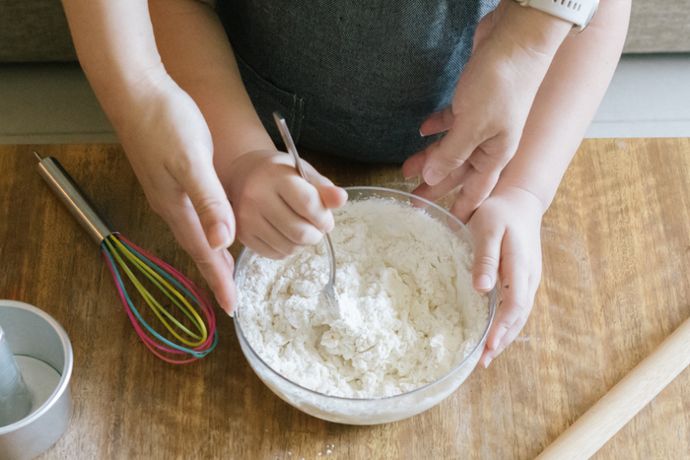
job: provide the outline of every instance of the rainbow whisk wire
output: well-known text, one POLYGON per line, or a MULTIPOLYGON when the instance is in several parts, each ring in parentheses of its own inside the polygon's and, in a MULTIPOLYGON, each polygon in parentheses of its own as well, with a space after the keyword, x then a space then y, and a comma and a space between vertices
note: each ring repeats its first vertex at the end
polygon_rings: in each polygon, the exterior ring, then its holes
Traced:
POLYGON ((212 308, 194 284, 171 266, 136 245, 117 232, 107 236, 101 244, 101 251, 114 280, 124 308, 136 332, 151 352, 164 361, 176 364, 188 363, 204 357, 215 348, 217 341, 215 318, 212 308), (178 343, 163 336, 155 330, 143 317, 132 301, 124 284, 122 273, 129 279, 160 323, 178 343), (188 320, 191 326, 185 325, 161 304, 136 276, 135 270, 146 277, 188 320), (199 305, 199 313, 191 304, 199 305))
POLYGON ((119 233, 111 231, 96 212, 74 181, 57 160, 51 157, 42 158, 34 152, 38 161, 39 173, 72 214, 99 245, 101 252, 114 280, 122 305, 136 332, 146 347, 157 357, 171 364, 185 364, 203 358, 216 347, 218 340, 215 315, 211 304, 191 281, 170 265, 136 245, 119 233), (136 289, 157 322, 166 332, 160 333, 145 318, 132 300, 125 284, 125 278, 136 289), (167 300, 168 308, 153 294, 146 284, 154 287, 167 300))

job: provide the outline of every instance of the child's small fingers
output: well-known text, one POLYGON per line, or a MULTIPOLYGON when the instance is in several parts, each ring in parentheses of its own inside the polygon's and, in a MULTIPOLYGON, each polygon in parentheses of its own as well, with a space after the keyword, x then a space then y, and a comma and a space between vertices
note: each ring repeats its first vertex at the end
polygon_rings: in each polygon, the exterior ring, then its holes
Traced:
POLYGON ((263 257, 274 259, 281 259, 285 257, 285 255, 279 252, 274 249, 260 238, 256 236, 250 236, 245 238, 240 237, 242 243, 258 254, 263 257))
POLYGON ((509 326, 503 323, 494 322, 488 335, 486 343, 486 348, 488 352, 492 355, 497 350, 498 346, 503 338, 509 326))
POLYGON ((493 358, 501 354, 515 339, 520 333, 524 327, 528 318, 527 314, 518 318, 517 322, 512 325, 505 333, 499 343, 496 349, 493 353, 493 358))
POLYGON ((253 230, 257 237, 262 241, 269 246, 276 252, 280 254, 280 259, 293 253, 300 246, 289 240, 285 235, 283 235, 275 225, 264 217, 260 220, 253 230))
POLYGON ((320 196, 325 207, 330 209, 342 207, 347 200, 347 192, 343 189, 337 186, 328 178, 319 173, 313 166, 302 159, 302 164, 310 183, 316 188, 320 196))
POLYGON ((481 357, 480 356, 479 364, 483 366, 484 368, 488 368, 493 358, 492 353, 492 352, 485 348, 485 349, 481 357))
POLYGON ((342 207, 347 202, 348 196, 347 192, 343 189, 334 185, 316 185, 316 187, 326 208, 331 209, 336 209, 342 207))
POLYGON ((539 287, 541 279, 541 269, 542 271, 541 262, 541 253, 538 254, 537 262, 532 268, 532 270, 528 278, 529 292, 529 296, 531 300, 531 303, 533 306, 537 291, 539 287))
POLYGON ((473 266, 473 284, 475 289, 481 292, 487 292, 491 290, 496 283, 499 265, 501 246, 504 232, 495 230, 496 231, 486 232, 479 237, 476 245, 473 266))
POLYGON ((333 217, 331 212, 324 205, 319 194, 317 189, 300 177, 294 176, 290 176, 279 190, 279 195, 295 213, 309 222, 322 232, 325 232, 333 227, 333 217))
POLYGON ((471 167, 464 178, 463 186, 457 196, 452 208, 451 212, 459 218, 462 222, 467 222, 474 212, 491 193, 498 181, 500 171, 492 170, 481 172, 471 167))
POLYGON ((534 303, 538 281, 534 282, 531 276, 528 282, 526 308, 517 311, 519 315, 513 324, 507 329, 500 339, 498 344, 495 350, 491 350, 490 355, 490 360, 492 360, 503 352, 507 346, 511 344, 517 337, 523 329, 529 318, 529 314, 534 303))
POLYGON ((323 237, 323 233, 302 217, 295 213, 285 201, 281 197, 277 197, 266 205, 263 214, 268 221, 283 235, 294 244, 299 246, 310 245, 314 245, 320 242, 323 237))
POLYGON ((530 258, 518 241, 508 231, 503 239, 501 252, 500 283, 501 300, 492 329, 487 340, 486 350, 482 358, 482 363, 487 365, 507 347, 520 333, 527 321, 533 305, 540 276, 540 267, 535 272, 530 258))
POLYGON ((317 171, 311 164, 306 161, 302 159, 301 162, 302 167, 308 179, 309 183, 315 185, 329 185, 333 186, 334 184, 331 180, 317 171))
POLYGON ((521 320, 509 327, 501 326, 495 332, 492 337, 491 333, 487 341, 487 345, 481 358, 480 361, 485 368, 498 356, 502 353, 509 344, 513 342, 524 326, 526 320, 526 316, 525 319, 521 320), (491 341, 491 345, 496 347, 492 348, 488 345, 491 341))
POLYGON ((484 356, 487 357, 489 362, 494 358, 496 350, 507 330, 507 327, 504 325, 497 325, 495 322, 488 335, 485 349, 484 356))
POLYGON ((529 302, 527 276, 525 269, 520 270, 516 267, 505 267, 511 263, 504 258, 502 271, 503 275, 500 280, 501 286, 501 301, 494 325, 492 327, 493 330, 487 341, 488 348, 492 350, 497 350, 503 338, 510 329, 523 317, 527 317, 531 308, 531 304, 529 302))
MULTIPOLYGON (((517 249, 517 252, 506 251, 504 249, 501 255, 502 261, 500 286, 501 294, 507 314, 506 321, 511 325, 516 322, 519 317, 528 314, 531 308, 529 282, 529 259, 522 249, 517 249)), ((506 235, 504 239, 503 246, 510 245, 510 235, 506 235)))

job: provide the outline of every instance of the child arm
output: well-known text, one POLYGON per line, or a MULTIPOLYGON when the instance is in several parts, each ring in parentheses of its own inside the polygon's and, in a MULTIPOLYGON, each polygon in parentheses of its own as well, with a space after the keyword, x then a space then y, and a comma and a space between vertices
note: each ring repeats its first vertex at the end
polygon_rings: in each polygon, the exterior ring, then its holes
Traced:
POLYGON ((237 225, 237 235, 241 242, 265 257, 281 258, 295 251, 299 246, 319 243, 323 233, 333 227, 333 217, 329 209, 344 204, 345 193, 307 165, 313 185, 298 176, 288 155, 277 150, 261 123, 245 90, 229 40, 215 11, 207 4, 192 0, 152 0, 150 6, 156 41, 165 67, 173 78, 195 101, 203 113, 213 138, 215 168, 233 203, 237 225))
POLYGON ((603 0, 600 9, 589 27, 581 34, 568 37, 558 51, 539 90, 530 113, 516 154, 505 169, 490 197, 478 209, 469 222, 478 243, 474 269, 475 287, 485 291, 492 286, 500 273, 502 304, 487 341, 487 348, 482 359, 485 365, 503 351, 517 336, 527 320, 541 276, 541 262, 539 226, 542 215, 551 203, 559 184, 591 121, 612 77, 620 56, 627 30, 630 8, 630 0, 603 0))

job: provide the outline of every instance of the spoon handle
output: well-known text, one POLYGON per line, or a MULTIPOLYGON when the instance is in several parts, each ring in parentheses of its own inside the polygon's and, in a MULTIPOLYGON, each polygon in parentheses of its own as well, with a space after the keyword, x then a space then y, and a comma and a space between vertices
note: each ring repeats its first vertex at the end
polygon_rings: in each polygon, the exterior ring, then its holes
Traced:
MULTIPOLYGON (((288 128, 285 118, 279 112, 273 112, 274 120, 278 128, 279 132, 288 152, 292 157, 295 163, 296 168, 301 177, 308 182, 310 182, 303 168, 296 146, 288 128)), ((329 288, 332 289, 335 284, 335 274, 336 268, 335 253, 329 233, 326 233, 326 244, 329 255, 330 266, 329 283, 329 288)))
POLYGON ((308 182, 310 182, 302 166, 298 152, 295 144, 287 125, 285 118, 277 112, 273 112, 273 116, 282 139, 288 152, 293 158, 297 170, 301 177, 308 182))

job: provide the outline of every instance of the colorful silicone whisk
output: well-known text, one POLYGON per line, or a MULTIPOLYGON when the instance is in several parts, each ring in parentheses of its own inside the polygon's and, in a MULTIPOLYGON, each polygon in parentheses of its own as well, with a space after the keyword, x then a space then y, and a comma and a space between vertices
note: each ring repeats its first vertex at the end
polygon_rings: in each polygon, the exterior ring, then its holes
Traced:
POLYGON ((112 232, 96 212, 78 186, 57 160, 51 157, 42 158, 34 152, 38 160, 39 173, 84 228, 99 245, 103 256, 114 280, 123 307, 136 332, 146 347, 160 359, 173 364, 183 364, 192 362, 204 357, 216 347, 218 340, 215 315, 211 304, 191 281, 173 267, 139 247, 117 232, 112 232), (125 278, 136 289, 153 316, 147 321, 132 300, 125 283, 125 278), (157 324, 162 329, 156 330, 151 323, 157 324), (163 295, 154 296, 156 290, 163 295))

